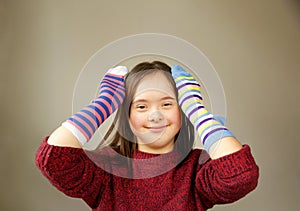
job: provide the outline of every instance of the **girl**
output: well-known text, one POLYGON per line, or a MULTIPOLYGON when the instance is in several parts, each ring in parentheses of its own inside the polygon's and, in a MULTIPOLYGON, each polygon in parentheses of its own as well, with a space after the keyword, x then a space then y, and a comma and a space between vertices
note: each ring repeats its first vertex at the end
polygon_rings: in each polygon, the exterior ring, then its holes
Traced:
POLYGON ((234 135, 211 114, 205 109, 201 95, 200 86, 192 76, 179 66, 170 67, 166 64, 158 61, 151 62, 144 62, 137 65, 128 74, 126 67, 120 66, 110 69, 101 82, 99 97, 88 106, 72 116, 49 136, 44 139, 36 155, 36 164, 43 174, 56 188, 69 196, 81 198, 94 210, 206 210, 217 204, 231 203, 245 196, 257 186, 258 178, 258 169, 248 145, 241 145, 234 135), (101 147, 91 152, 83 151, 82 146, 90 140, 96 129, 118 108, 114 122, 104 138, 107 141, 112 134, 113 136, 109 147, 101 147), (192 149, 194 138, 194 127, 206 150, 192 149))

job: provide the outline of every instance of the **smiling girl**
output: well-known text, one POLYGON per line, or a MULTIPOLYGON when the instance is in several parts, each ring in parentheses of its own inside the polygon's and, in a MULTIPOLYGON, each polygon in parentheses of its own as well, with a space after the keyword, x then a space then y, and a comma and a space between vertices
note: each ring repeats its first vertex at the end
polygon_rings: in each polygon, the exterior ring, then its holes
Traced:
POLYGON ((44 139, 36 155, 36 163, 41 171, 56 188, 69 196, 81 198, 94 210, 206 210, 217 204, 231 203, 245 196, 257 186, 258 174, 258 169, 248 145, 242 145, 224 125, 217 121, 215 117, 205 109, 200 90, 200 86, 192 76, 179 66, 169 67, 166 63, 156 62, 144 62, 137 65, 128 73, 126 67, 120 66, 110 69, 101 82, 99 97, 86 107, 71 117, 50 135, 44 139), (113 135, 109 147, 99 148, 93 151, 91 157, 81 147, 88 142, 99 126, 117 109, 115 120, 104 139, 113 135), (128 158, 125 167, 116 166, 114 162, 107 162, 107 157, 112 161, 117 157, 108 152, 108 148, 122 157, 128 158), (192 149, 195 138, 194 129, 205 147, 205 151, 200 149, 192 149), (94 163, 91 158, 95 158, 98 154, 105 155, 106 159, 99 159, 94 163), (127 172, 122 176, 113 173, 123 171, 127 172), (100 162, 105 163, 106 168, 101 168, 100 162), (120 168, 116 171, 106 170, 120 168))

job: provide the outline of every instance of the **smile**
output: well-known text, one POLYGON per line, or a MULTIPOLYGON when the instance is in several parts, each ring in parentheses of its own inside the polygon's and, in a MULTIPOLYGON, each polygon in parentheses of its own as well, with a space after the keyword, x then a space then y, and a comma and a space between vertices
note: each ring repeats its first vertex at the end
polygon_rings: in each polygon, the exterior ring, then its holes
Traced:
POLYGON ((144 127, 147 129, 151 131, 152 132, 161 132, 168 126, 166 125, 162 126, 158 126, 144 127))

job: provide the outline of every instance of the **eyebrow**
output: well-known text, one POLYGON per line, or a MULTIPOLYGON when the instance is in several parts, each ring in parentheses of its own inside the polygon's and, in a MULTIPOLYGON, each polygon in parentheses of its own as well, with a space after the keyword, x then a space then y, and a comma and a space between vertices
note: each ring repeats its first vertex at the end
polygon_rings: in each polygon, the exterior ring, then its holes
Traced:
MULTIPOLYGON (((160 100, 160 101, 165 100, 174 100, 176 99, 170 96, 165 96, 167 97, 162 97, 160 100)), ((143 102, 148 102, 148 100, 144 99, 138 99, 133 101, 132 102, 132 103, 143 102)))

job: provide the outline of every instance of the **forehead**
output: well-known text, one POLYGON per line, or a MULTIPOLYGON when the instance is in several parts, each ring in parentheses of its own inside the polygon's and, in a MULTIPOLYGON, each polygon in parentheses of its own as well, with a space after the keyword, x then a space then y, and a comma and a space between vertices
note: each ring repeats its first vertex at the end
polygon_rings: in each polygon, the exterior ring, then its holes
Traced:
POLYGON ((154 72, 144 77, 139 83, 135 92, 135 96, 146 92, 147 91, 156 91, 161 92, 167 94, 171 96, 175 96, 174 88, 170 82, 164 74, 160 72, 154 72))

